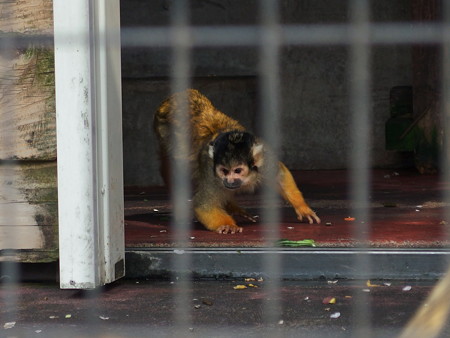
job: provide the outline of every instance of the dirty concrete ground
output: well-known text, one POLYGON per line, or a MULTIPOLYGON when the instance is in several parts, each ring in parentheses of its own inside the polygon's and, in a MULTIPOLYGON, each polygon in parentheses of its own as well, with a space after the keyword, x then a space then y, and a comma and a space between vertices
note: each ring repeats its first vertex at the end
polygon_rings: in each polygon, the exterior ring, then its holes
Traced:
MULTIPOLYGON (((181 336, 204 337, 270 337, 274 336, 297 337, 395 337, 429 293, 436 281, 383 280, 370 282, 378 286, 367 286, 367 280, 338 280, 335 284, 323 279, 311 281, 281 281, 278 296, 270 296, 268 281, 220 280, 197 280, 184 287, 179 281, 134 279, 121 280, 98 291, 61 290, 55 282, 57 266, 34 265, 39 271, 33 271, 31 275, 54 276, 38 283, 20 283, 10 288, 6 285, 7 278, 0 278, 0 321, 0 337, 176 337, 181 336), (279 317, 268 322, 265 315, 269 296, 282 303, 279 317), (186 294, 189 321, 177 326, 178 311, 181 306, 177 299, 180 294, 186 294), (368 319, 372 325, 357 332, 358 326, 368 319), (336 298, 335 304, 323 304, 326 297, 336 298), (233 289, 237 284, 246 284, 247 288, 240 290, 233 289), (259 287, 249 287, 249 282, 259 287)), ((422 176, 409 172, 394 174, 374 170, 371 199, 372 227, 370 246, 402 248, 446 248, 447 240, 442 193, 449 188, 434 176, 422 176)), ((342 220, 349 215, 348 178, 344 172, 321 172, 301 173, 302 190, 323 219, 322 225, 297 224, 292 210, 283 208, 280 232, 283 238, 298 239, 313 238, 319 247, 352 246, 351 224, 342 220)), ((126 222, 126 244, 128 248, 153 248, 171 246, 170 207, 167 192, 152 189, 148 193, 137 190, 135 194, 127 195, 126 222)), ((193 228, 194 246, 211 248, 221 243, 228 247, 260 246, 262 235, 260 224, 247 224, 242 236, 226 237, 206 231, 199 225, 193 228)), ((251 197, 244 200, 244 206, 250 209, 261 207, 260 199, 251 197)), ((21 274, 25 280, 34 279, 25 274, 31 270, 29 265, 21 274)), ((450 329, 448 324, 441 337, 450 337, 450 329)))
MULTIPOLYGON (((264 309, 269 294, 268 281, 222 280, 197 280, 181 290, 187 294, 187 308, 190 320, 178 328, 174 316, 180 305, 175 302, 177 293, 181 292, 180 283, 167 280, 121 280, 101 290, 92 291, 60 290, 56 283, 20 283, 11 289, 3 283, 0 289, 0 337, 162 337, 166 336, 219 337, 254 337, 258 336, 315 337, 347 337, 355 334, 359 308, 354 307, 357 303, 367 305, 361 318, 370 318, 371 328, 366 328, 355 336, 379 337, 395 337, 431 290, 434 282, 406 281, 372 281, 367 287, 367 281, 326 281, 282 281, 277 298, 281 303, 281 312, 274 322, 267 324, 264 309), (235 285, 247 285, 246 289, 236 290, 235 285), (335 298, 335 304, 326 303, 331 298, 335 298), (9 301, 16 300, 16 307, 12 305, 9 301)), ((448 325, 441 337, 448 337, 450 332, 448 325)))

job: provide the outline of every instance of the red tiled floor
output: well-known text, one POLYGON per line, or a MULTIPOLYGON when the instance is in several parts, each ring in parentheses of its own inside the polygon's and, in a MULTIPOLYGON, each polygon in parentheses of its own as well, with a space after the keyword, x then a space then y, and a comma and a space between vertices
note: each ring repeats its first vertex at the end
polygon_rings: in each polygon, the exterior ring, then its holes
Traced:
MULTIPOLYGON (((441 247, 447 244, 445 229, 443 193, 449 186, 439 182, 439 176, 421 175, 411 169, 397 172, 386 170, 373 170, 372 175, 372 185, 370 207, 371 220, 369 237, 371 246, 378 247, 441 247)), ((299 223, 296 219, 294 211, 288 206, 281 206, 280 238, 285 238, 293 240, 314 239, 319 247, 348 247, 357 245, 353 237, 353 227, 360 225, 361 220, 345 221, 346 217, 351 216, 350 202, 348 196, 348 173, 344 171, 303 171, 293 173, 308 202, 321 218, 322 224, 313 224, 299 223)), ((126 204, 126 247, 169 247, 173 245, 172 239, 173 231, 170 225, 170 199, 166 189, 160 187, 141 189, 128 189, 125 196, 126 204)), ((237 219, 239 224, 244 227, 243 233, 231 235, 221 235, 208 231, 198 222, 193 223, 190 241, 194 247, 259 247, 264 245, 265 235, 263 224, 237 219)), ((261 215, 262 199, 257 195, 241 196, 241 203, 251 214, 261 215)))

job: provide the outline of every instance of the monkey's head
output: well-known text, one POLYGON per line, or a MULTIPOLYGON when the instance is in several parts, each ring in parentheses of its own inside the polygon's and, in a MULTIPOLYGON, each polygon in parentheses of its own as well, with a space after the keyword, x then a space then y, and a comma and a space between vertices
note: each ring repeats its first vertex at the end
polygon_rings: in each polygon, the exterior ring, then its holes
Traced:
POLYGON ((253 188, 258 181, 258 170, 263 163, 264 152, 263 145, 257 141, 253 135, 247 132, 239 131, 231 131, 219 134, 215 140, 210 143, 208 151, 209 155, 213 160, 214 164, 214 173, 221 181, 224 187, 231 190, 238 189, 242 187, 253 188))

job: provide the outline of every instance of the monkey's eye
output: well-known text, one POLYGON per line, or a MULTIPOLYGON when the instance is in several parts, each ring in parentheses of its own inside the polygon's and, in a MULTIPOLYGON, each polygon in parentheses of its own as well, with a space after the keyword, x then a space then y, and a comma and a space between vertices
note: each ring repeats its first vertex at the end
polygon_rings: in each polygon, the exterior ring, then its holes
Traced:
POLYGON ((225 168, 222 168, 221 170, 222 172, 225 176, 229 174, 229 170, 225 168))
POLYGON ((234 171, 234 173, 239 174, 242 172, 242 168, 236 168, 234 171))

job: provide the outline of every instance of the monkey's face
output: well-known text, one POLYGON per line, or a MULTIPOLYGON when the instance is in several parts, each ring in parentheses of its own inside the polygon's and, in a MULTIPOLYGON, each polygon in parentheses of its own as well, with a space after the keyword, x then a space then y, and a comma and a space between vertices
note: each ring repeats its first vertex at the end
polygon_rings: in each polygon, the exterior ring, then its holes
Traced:
POLYGON ((247 165, 243 164, 240 164, 235 166, 217 165, 216 168, 216 174, 218 178, 220 178, 225 188, 230 189, 237 189, 244 185, 248 184, 249 178, 250 180, 249 171, 250 171, 247 165))
POLYGON ((237 131, 233 131, 220 134, 210 145, 209 150, 209 156, 213 159, 215 175, 219 178, 225 188, 232 190, 247 187, 253 188, 258 183, 258 168, 263 164, 263 148, 262 144, 258 143, 253 135, 247 132, 237 131))

